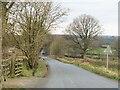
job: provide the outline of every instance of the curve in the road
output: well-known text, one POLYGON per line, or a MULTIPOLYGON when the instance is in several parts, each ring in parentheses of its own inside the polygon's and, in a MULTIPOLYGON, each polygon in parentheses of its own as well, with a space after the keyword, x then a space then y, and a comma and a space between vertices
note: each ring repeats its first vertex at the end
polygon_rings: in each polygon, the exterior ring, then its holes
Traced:
POLYGON ((42 84, 42 86, 38 83, 37 82, 36 87, 45 88, 118 88, 118 84, 117 81, 114 81, 112 80, 98 75, 85 70, 76 66, 70 64, 66 64, 58 61, 54 59, 48 58, 47 57, 46 61, 49 66, 49 73, 48 77, 44 80, 44 84, 42 84))

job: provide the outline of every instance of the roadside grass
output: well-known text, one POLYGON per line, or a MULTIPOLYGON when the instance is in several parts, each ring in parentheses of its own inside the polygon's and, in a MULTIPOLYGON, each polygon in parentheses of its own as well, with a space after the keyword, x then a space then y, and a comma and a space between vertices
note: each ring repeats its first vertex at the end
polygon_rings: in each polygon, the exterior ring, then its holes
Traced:
POLYGON ((8 85, 8 84, 2 84, 2 90, 14 90, 15 89, 15 90, 27 90, 23 88, 20 88, 18 85, 8 85), (12 88, 11 87, 12 87, 12 88), (11 88, 11 89, 10 89, 11 88))
MULTIPOLYGON (((35 77, 40 77, 40 78, 46 77, 48 69, 47 66, 44 60, 41 60, 40 58, 38 63, 38 67, 35 74, 35 77)), ((22 77, 28 77, 29 78, 29 77, 32 77, 32 70, 28 68, 26 63, 27 62, 26 59, 23 61, 22 77)), ((9 84, 10 83, 6 84, 6 83, 3 83, 2 86, 3 89, 2 90, 9 90, 10 89, 10 90, 14 90, 15 87, 15 90, 27 90, 25 88, 21 88, 19 85, 12 85, 12 84, 9 84), (12 87, 12 89, 10 89, 12 87), (9 88, 9 89, 8 89, 9 88)), ((19 57, 19 58, 22 58, 22 57, 19 57)), ((16 78, 19 78, 19 77, 16 77, 16 78)), ((10 77, 9 79, 11 79, 10 77)))
POLYGON ((37 72, 35 74, 36 77, 45 77, 47 74, 47 67, 45 61, 41 60, 39 60, 37 72))
POLYGON ((117 72, 114 72, 110 70, 108 70, 104 67, 95 67, 91 65, 88 63, 73 63, 73 64, 83 68, 89 71, 93 72, 102 76, 105 76, 112 79, 118 80, 119 79, 118 74, 117 72))
POLYGON ((17 88, 2 88, 2 90, 28 90, 25 88, 19 88, 15 87, 17 88))
POLYGON ((32 76, 32 70, 28 68, 27 67, 27 66, 23 64, 22 75, 24 77, 28 77, 32 76))
MULTIPOLYGON (((41 60, 39 60, 38 65, 38 67, 35 74, 35 77, 45 77, 47 74, 47 69, 45 61, 41 60)), ((27 68, 27 66, 25 65, 23 65, 23 72, 22 70, 23 77, 31 77, 32 75, 32 70, 27 68)))
POLYGON ((117 62, 111 61, 109 64, 109 69, 107 70, 105 66, 105 62, 101 61, 93 60, 86 60, 86 61, 82 59, 68 59, 62 58, 58 58, 56 59, 65 63, 73 64, 82 68, 91 72, 93 72, 102 76, 104 76, 108 78, 114 79, 115 80, 119 80, 120 78, 119 76, 118 78, 118 67, 117 62))

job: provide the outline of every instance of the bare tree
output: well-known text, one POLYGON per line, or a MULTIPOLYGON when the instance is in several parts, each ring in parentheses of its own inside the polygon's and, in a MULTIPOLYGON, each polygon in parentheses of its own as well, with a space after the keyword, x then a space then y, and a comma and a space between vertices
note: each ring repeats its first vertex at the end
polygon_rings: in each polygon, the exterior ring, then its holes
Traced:
POLYGON ((13 42, 15 42, 16 47, 22 50, 22 52, 26 55, 28 59, 28 63, 31 69, 33 69, 33 76, 34 76, 37 66, 37 61, 39 57, 39 54, 44 42, 45 38, 47 34, 48 33, 53 29, 54 29, 56 25, 60 22, 62 17, 66 15, 66 11, 64 11, 58 6, 54 6, 52 2, 26 2, 22 3, 22 2, 20 3, 16 3, 14 7, 12 7, 11 14, 9 16, 9 29, 10 29, 7 33, 11 34, 12 38, 13 38, 13 42))
POLYGON ((8 42, 6 38, 7 34, 4 32, 6 32, 8 23, 6 22, 8 22, 8 18, 10 10, 14 4, 14 2, 1 2, 1 6, 2 10, 1 9, 2 13, 1 11, 2 15, 2 40, 3 38, 4 42, 2 42, 2 45, 4 49, 5 44, 8 44, 8 42))
POLYGON ((74 43, 76 43, 77 48, 79 48, 82 52, 82 57, 83 59, 86 53, 89 48, 90 45, 93 39, 94 40, 101 32, 101 26, 99 24, 98 20, 97 20, 93 17, 89 15, 84 15, 86 14, 82 15, 75 19, 74 20, 68 27, 66 30, 67 34, 69 34, 72 41, 73 39, 74 43))
POLYGON ((3 31, 5 29, 7 25, 8 17, 9 12, 12 7, 14 3, 15 2, 2 2, 2 21, 3 31))

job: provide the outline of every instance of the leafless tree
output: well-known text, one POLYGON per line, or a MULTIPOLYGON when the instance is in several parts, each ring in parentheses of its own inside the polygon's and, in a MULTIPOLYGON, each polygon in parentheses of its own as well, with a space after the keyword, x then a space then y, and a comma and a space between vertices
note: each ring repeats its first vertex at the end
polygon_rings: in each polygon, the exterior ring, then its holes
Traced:
POLYGON ((33 68, 33 77, 34 75, 37 67, 37 62, 41 48, 42 48, 44 41, 45 38, 47 34, 48 33, 53 29, 55 28, 58 23, 60 23, 62 17, 66 15, 66 11, 63 10, 59 7, 61 6, 56 6, 51 2, 19 2, 21 3, 16 3, 14 7, 13 6, 10 14, 9 17, 9 29, 7 33, 11 34, 11 35, 13 39, 12 39, 15 44, 17 48, 21 49, 23 53, 27 56, 29 65, 32 70, 33 68))
POLYGON ((10 10, 14 4, 14 2, 1 2, 1 7, 2 11, 1 9, 2 17, 2 40, 3 38, 4 42, 2 42, 2 45, 4 49, 5 44, 8 44, 8 42, 6 38, 8 38, 6 36, 8 35, 4 32, 8 29, 7 28, 8 23, 7 25, 8 19, 8 18, 10 10))
POLYGON ((83 59, 86 53, 89 48, 90 45, 93 39, 94 40, 101 32, 101 26, 99 24, 98 20, 97 20, 93 17, 89 15, 84 15, 86 14, 82 15, 75 19, 74 20, 68 27, 66 30, 67 34, 69 34, 72 41, 73 39, 74 43, 76 43, 77 48, 79 48, 82 52, 82 57, 83 59))

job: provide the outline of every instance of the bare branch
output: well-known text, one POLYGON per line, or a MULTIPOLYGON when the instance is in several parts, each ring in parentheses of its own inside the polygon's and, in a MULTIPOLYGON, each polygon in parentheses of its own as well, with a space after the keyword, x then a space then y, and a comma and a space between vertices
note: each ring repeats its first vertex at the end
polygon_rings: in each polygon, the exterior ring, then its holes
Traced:
POLYGON ((77 18, 73 21, 74 22, 70 24, 66 30, 66 32, 70 35, 71 39, 75 42, 83 53, 83 58, 92 41, 93 40, 101 33, 101 26, 99 24, 98 20, 97 20, 93 17, 89 15, 84 15, 86 14, 82 15, 77 18))

